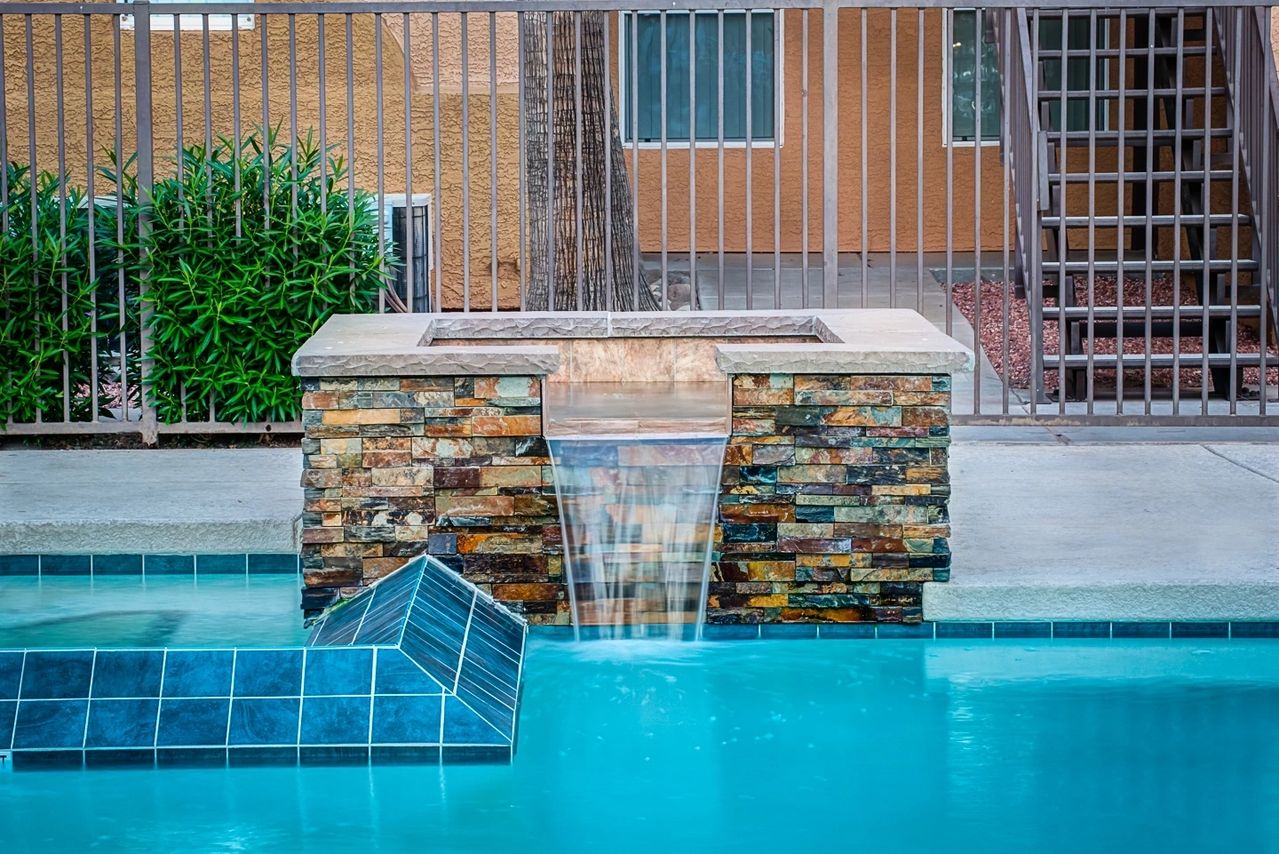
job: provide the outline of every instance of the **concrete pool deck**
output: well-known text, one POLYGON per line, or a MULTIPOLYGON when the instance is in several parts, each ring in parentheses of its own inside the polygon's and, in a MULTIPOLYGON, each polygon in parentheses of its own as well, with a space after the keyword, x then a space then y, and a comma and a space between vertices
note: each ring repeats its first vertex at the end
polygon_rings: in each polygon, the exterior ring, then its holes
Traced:
MULTIPOLYGON (((952 457, 953 570, 950 582, 925 586, 925 617, 930 620, 1001 619, 1279 619, 1279 550, 1273 545, 1279 512, 1279 430, 956 428, 952 457)), ((219 450, 0 451, 0 554, 45 553, 295 551, 301 499, 301 452, 288 448, 219 450)))

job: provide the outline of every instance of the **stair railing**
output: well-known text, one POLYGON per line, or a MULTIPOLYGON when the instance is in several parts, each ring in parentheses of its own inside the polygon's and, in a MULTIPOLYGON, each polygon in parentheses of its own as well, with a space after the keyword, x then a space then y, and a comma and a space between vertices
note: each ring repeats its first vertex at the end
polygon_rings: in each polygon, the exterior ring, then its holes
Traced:
POLYGON ((1043 380, 1042 349, 1042 284, 1041 271, 1042 253, 1040 216, 1047 196, 1047 151, 1046 138, 1042 131, 1037 106, 1037 78, 1028 11, 1024 8, 1001 10, 997 25, 999 56, 1006 87, 1003 100, 1004 126, 1007 130, 1004 155, 1009 158, 1015 209, 1016 239, 1015 243, 1017 284, 1025 291, 1030 315, 1032 367, 1032 406, 1040 397, 1043 380))
POLYGON ((1276 292, 1279 281, 1275 268, 1279 261, 1279 160, 1279 81, 1270 41, 1270 7, 1258 7, 1234 7, 1220 10, 1216 16, 1220 48, 1235 117, 1236 131, 1232 144, 1238 145, 1252 205, 1254 246, 1259 265, 1259 295, 1262 319, 1260 327, 1262 380, 1261 412, 1265 414, 1266 394, 1264 375, 1266 366, 1267 320, 1279 327, 1279 303, 1276 292))

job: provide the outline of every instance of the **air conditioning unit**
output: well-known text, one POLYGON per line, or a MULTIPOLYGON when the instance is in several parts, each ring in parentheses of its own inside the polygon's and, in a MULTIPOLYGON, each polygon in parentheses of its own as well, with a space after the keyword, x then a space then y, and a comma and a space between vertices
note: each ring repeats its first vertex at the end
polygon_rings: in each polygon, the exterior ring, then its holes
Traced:
POLYGON ((432 247, 432 198, 430 193, 414 193, 410 200, 405 193, 387 193, 382 198, 382 221, 387 249, 394 254, 398 264, 391 287, 411 312, 431 312, 432 277, 434 262, 432 247))

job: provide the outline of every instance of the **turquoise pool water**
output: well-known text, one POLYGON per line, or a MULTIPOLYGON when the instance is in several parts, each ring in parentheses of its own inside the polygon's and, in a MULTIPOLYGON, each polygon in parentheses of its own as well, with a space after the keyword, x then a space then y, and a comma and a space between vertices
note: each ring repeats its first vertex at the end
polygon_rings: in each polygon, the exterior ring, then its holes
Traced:
POLYGON ((1132 852, 1279 851, 1279 646, 1272 642, 1212 641, 1134 642, 768 641, 687 645, 569 644, 533 639, 526 665, 519 748, 513 766, 113 770, 0 773, 0 837, 5 851, 174 851, 429 852, 526 851, 611 852, 766 851, 1132 852))
POLYGON ((300 613, 300 580, 294 575, 186 575, 175 576, 40 577, 0 577, 0 649, 35 647, 81 648, 238 646, 242 647, 300 645, 307 638, 300 613))

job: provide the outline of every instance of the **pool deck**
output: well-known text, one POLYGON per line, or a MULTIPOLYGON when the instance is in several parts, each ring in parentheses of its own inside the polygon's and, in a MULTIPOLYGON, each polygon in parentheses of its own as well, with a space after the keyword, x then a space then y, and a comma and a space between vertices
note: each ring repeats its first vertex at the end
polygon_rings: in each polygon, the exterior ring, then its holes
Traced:
MULTIPOLYGON (((1279 619, 1279 431, 1237 428, 1231 430, 982 428, 956 428, 952 459, 952 581, 925 586, 925 618, 932 620, 1050 619, 1165 620, 1279 619)), ((148 552, 295 552, 301 500, 301 454, 297 449, 161 450, 134 451, 0 451, 0 554, 148 552)))

